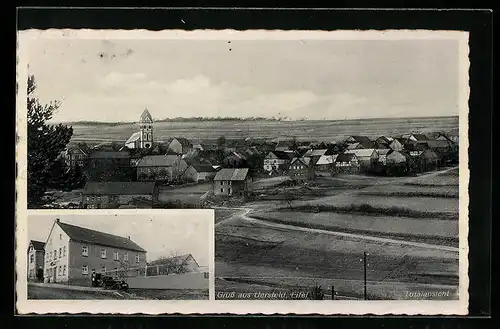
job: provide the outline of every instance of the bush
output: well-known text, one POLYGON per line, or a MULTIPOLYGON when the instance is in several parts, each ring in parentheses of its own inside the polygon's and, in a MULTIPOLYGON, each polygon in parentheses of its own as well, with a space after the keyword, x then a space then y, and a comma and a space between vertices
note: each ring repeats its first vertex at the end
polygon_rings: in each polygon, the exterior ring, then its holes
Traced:
POLYGON ((323 300, 325 295, 321 287, 318 284, 314 284, 316 285, 312 288, 311 289, 309 293, 308 298, 312 300, 323 300))

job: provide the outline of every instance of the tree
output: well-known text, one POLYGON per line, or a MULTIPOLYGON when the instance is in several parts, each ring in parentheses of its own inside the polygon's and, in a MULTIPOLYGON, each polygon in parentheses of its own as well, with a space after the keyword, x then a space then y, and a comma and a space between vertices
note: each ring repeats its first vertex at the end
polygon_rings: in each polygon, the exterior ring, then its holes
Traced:
POLYGON ((224 147, 226 143, 226 139, 225 136, 220 136, 217 140, 217 146, 219 149, 224 147))
POLYGON ((179 255, 176 253, 171 253, 170 257, 161 257, 157 260, 151 266, 157 265, 159 269, 158 275, 178 274, 182 274, 188 272, 188 267, 187 269, 188 261, 188 257, 179 255))
POLYGON ((51 181, 51 167, 56 164, 56 160, 69 142, 73 133, 73 128, 62 124, 52 125, 47 123, 53 116, 56 111, 59 107, 60 103, 55 101, 45 104, 41 104, 38 98, 34 94, 36 87, 34 76, 28 76, 27 99, 27 135, 28 157, 27 161, 28 169, 28 207, 31 208, 44 204, 43 199, 47 186, 51 181))
POLYGON ((324 298, 324 293, 322 287, 317 284, 315 284, 315 286, 311 288, 309 295, 308 294, 309 299, 314 300, 323 300, 324 298))

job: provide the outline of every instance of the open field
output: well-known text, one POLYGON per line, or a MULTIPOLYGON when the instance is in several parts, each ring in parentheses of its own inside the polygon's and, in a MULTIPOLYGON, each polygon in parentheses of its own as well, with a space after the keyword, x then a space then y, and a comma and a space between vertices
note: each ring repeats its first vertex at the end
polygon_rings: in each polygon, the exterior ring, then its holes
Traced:
POLYGON ((212 182, 208 182, 182 187, 161 187, 159 193, 158 198, 159 202, 164 202, 179 201, 189 203, 195 203, 199 201, 202 196, 210 190, 212 186, 212 182))
POLYGON ((146 299, 155 300, 209 300, 209 290, 183 289, 129 289, 129 293, 138 297, 146 299))
MULTIPOLYGON (((368 177, 360 175, 343 175, 319 178, 309 184, 313 188, 330 190, 329 195, 306 201, 302 195, 296 200, 292 201, 293 207, 337 207, 368 204, 374 209, 410 209, 410 214, 427 215, 416 218, 406 217, 402 214, 382 215, 355 213, 289 211, 285 203, 278 201, 250 202, 242 209, 226 213, 216 229, 216 291, 244 292, 299 289, 306 290, 318 283, 326 288, 334 285, 339 294, 347 298, 359 298, 362 291, 363 274, 361 261, 363 252, 368 252, 368 277, 370 298, 405 299, 406 291, 449 291, 448 299, 457 298, 456 294, 458 282, 458 220, 444 220, 439 216, 458 218, 458 199, 453 197, 431 198, 418 195, 430 190, 451 195, 458 192, 458 186, 450 185, 429 188, 404 184, 415 180, 432 181, 454 178, 454 174, 434 172, 415 177, 368 177), (370 195, 376 193, 392 193, 391 197, 370 195), (408 197, 403 194, 411 193, 416 196, 408 197), (341 235, 342 231, 354 234, 341 235), (447 250, 447 246, 456 248, 447 250)), ((277 188, 263 183, 262 194, 277 188)))
POLYGON ((458 240, 458 225, 453 221, 430 219, 416 219, 405 217, 379 216, 375 217, 352 214, 326 213, 280 212, 264 212, 262 213, 253 213, 251 217, 265 220, 294 225, 332 230, 341 230, 350 232, 354 231, 365 231, 368 233, 377 233, 394 236, 401 235, 405 238, 412 237, 454 238, 458 240))
MULTIPOLYGON (((403 134, 413 130, 425 132, 438 131, 458 132, 458 117, 436 117, 432 118, 412 118, 378 119, 323 121, 219 121, 165 122, 155 122, 155 137, 160 140, 175 136, 182 136, 197 142, 201 140, 207 141, 213 141, 223 134, 227 138, 239 138, 244 137, 267 138, 294 136, 300 139, 327 141, 337 140, 349 135, 358 135, 373 136, 403 134)), ((138 130, 138 125, 133 123, 117 124, 84 124, 72 123, 74 133, 72 141, 91 141, 95 142, 118 141, 126 141, 132 133, 138 130)))

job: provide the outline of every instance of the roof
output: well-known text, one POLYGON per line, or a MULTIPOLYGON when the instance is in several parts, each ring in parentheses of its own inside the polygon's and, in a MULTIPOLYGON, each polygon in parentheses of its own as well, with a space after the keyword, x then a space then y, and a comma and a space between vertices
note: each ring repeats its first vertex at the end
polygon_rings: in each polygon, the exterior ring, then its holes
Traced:
POLYGON ((88 181, 85 185, 83 192, 84 195, 145 195, 154 194, 155 188, 156 187, 155 182, 94 182, 88 181))
POLYGON ((397 137, 395 138, 390 142, 392 143, 396 141, 402 144, 406 143, 406 140, 408 139, 400 137, 397 137))
POLYGON ((130 158, 130 156, 128 152, 120 151, 95 151, 90 154, 91 159, 92 158, 96 158, 113 159, 126 159, 130 158))
POLYGON ((30 243, 36 251, 43 251, 44 249, 45 243, 40 241, 32 240, 31 239, 30 243))
POLYGON ((327 149, 317 149, 315 150, 309 150, 302 156, 307 157, 316 156, 320 156, 324 155, 327 151, 327 149))
POLYGON ((375 152, 375 149, 357 149, 353 150, 348 150, 344 152, 354 154, 358 157, 371 157, 372 153, 375 152))
POLYGON ((90 151, 90 149, 87 144, 83 143, 79 143, 75 144, 71 144, 67 146, 66 151, 70 153, 71 153, 74 151, 80 151, 81 153, 88 154, 90 151))
POLYGON ((137 167, 171 167, 175 165, 175 162, 180 160, 181 159, 178 155, 174 155, 169 154, 165 155, 148 155, 141 158, 137 164, 137 167))
POLYGON ((277 150, 269 152, 267 156, 266 155, 266 159, 271 153, 275 155, 278 159, 286 160, 290 160, 290 153, 288 152, 280 151, 277 150))
POLYGON ((56 222, 63 231, 69 236, 71 240, 86 243, 112 247, 134 251, 145 252, 147 251, 141 247, 137 244, 128 238, 119 236, 90 229, 68 224, 60 222, 56 222))
POLYGON ((352 135, 354 136, 350 136, 346 139, 352 138, 357 142, 363 144, 370 144, 371 142, 371 140, 366 136, 360 136, 352 135))
POLYGON ((308 167, 311 162, 311 158, 307 157, 304 157, 300 158, 294 158, 291 160, 291 164, 292 164, 297 161, 299 161, 303 163, 308 167))
POLYGON ((131 137, 124 143, 127 144, 133 142, 134 142, 140 139, 141 133, 142 132, 135 132, 135 133, 131 135, 131 137))
POLYGON ((355 154, 347 153, 341 153, 343 154, 338 154, 337 159, 336 157, 336 162, 348 162, 352 160, 352 159, 356 157, 356 155, 355 154))
POLYGON ((208 164, 192 164, 192 167, 198 172, 215 172, 215 171, 212 165, 208 164))
POLYGON ((170 144, 173 140, 177 140, 183 147, 192 147, 193 145, 187 138, 181 137, 175 137, 169 142, 170 144))
POLYGON ((143 113, 141 115, 140 120, 141 122, 147 120, 145 119, 150 119, 148 120, 153 121, 153 119, 149 111, 147 110, 149 109, 144 109, 143 113))
POLYGON ((409 151, 423 151, 429 148, 427 142, 423 143, 408 143, 404 145, 404 148, 409 151))
POLYGON ((334 155, 322 155, 318 160, 316 163, 316 165, 326 165, 335 163, 336 160, 338 156, 338 154, 334 155))
POLYGON ((354 142, 356 143, 350 143, 347 147, 348 150, 358 149, 356 148, 361 145, 359 142, 354 142))
POLYGON ((446 140, 429 140, 425 142, 429 147, 430 148, 449 148, 450 146, 450 142, 446 140))
POLYGON ((380 142, 381 141, 385 143, 389 143, 394 139, 391 137, 385 136, 381 136, 376 139, 380 142))
POLYGON ((393 149, 377 149, 377 154, 378 152, 379 156, 382 155, 386 155, 393 149))
POLYGON ((412 136, 418 141, 425 141, 430 139, 424 134, 413 134, 410 136, 412 136))
POLYGON ((216 181, 224 180, 233 181, 241 181, 246 179, 248 174, 249 168, 224 168, 220 170, 219 170, 216 175, 214 179, 216 181))
POLYGON ((179 262, 177 263, 187 262, 190 258, 195 262, 198 267, 199 265, 191 254, 185 254, 183 255, 175 256, 167 258, 163 258, 155 260, 149 263, 151 265, 159 265, 166 264, 170 262, 179 262))

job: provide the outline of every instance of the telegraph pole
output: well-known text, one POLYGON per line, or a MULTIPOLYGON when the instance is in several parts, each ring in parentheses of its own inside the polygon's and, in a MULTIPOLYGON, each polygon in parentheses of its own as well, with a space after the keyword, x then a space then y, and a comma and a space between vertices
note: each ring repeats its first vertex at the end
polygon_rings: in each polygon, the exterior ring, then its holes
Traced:
POLYGON ((367 300, 367 255, 365 251, 363 254, 364 276, 364 300, 367 300))

